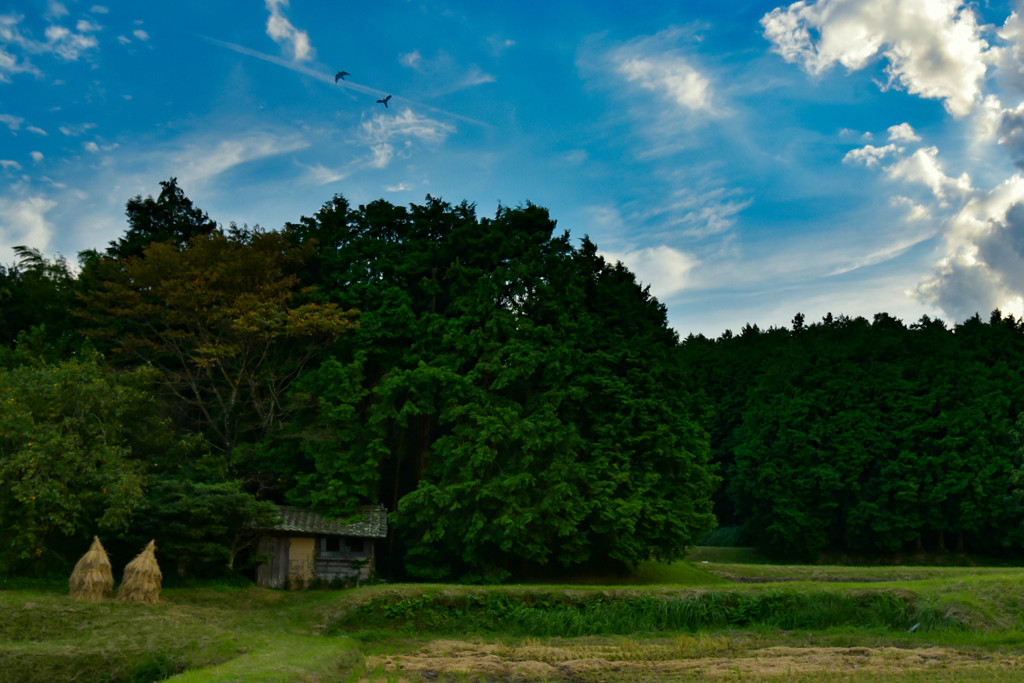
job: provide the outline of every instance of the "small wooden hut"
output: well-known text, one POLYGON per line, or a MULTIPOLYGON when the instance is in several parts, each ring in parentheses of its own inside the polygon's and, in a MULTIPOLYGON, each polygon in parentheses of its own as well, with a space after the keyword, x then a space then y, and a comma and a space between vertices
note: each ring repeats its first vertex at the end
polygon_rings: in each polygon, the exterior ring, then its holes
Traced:
POLYGON ((270 559, 257 567, 257 583, 262 586, 275 588, 302 587, 317 581, 360 583, 369 579, 374 571, 375 541, 387 537, 387 511, 381 506, 362 507, 351 517, 344 519, 326 517, 310 510, 281 506, 279 522, 265 531, 259 545, 259 552, 270 559))

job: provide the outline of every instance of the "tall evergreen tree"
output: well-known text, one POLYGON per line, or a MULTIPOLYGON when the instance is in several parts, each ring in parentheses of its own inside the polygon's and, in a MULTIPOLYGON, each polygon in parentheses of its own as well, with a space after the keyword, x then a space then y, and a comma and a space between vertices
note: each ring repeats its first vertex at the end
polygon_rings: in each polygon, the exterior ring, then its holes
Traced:
POLYGON ((665 310, 622 266, 605 263, 588 239, 576 250, 566 234, 554 235, 554 221, 539 207, 501 208, 493 219, 478 219, 472 205, 451 205, 428 196, 427 203, 403 208, 378 201, 353 211, 340 197, 290 231, 320 244, 315 270, 324 280, 316 283, 342 307, 361 310, 359 331, 342 340, 339 356, 305 378, 292 397, 312 407, 300 441, 281 439, 269 450, 296 483, 292 499, 342 513, 358 502, 383 502, 398 511, 393 520, 406 548, 405 565, 416 576, 492 579, 552 566, 574 566, 609 558, 631 563, 652 556, 674 559, 712 523, 709 500, 714 481, 707 468, 706 434, 694 423, 691 397, 674 382, 677 338, 667 325, 665 310), (288 464, 293 443, 304 452, 304 462, 288 464))

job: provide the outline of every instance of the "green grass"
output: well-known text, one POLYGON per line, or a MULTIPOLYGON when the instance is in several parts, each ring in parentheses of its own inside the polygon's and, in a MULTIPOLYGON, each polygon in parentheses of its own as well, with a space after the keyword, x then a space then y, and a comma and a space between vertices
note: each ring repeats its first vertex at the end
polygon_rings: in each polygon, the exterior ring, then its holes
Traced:
POLYGON ((399 680, 398 668, 414 672, 416 666, 437 680, 547 680, 536 671, 561 671, 570 662, 606 662, 606 669, 578 669, 561 677, 592 681, 614 680, 639 662, 663 662, 628 678, 657 681, 697 677, 686 668, 695 658, 709 666, 757 668, 748 680, 817 680, 822 674, 806 667, 812 653, 860 666, 847 676, 831 662, 828 676, 840 680, 1012 680, 1024 671, 1024 572, 1016 568, 788 566, 698 560, 697 564, 640 565, 631 585, 541 585, 484 587, 441 585, 377 585, 354 590, 288 592, 227 585, 165 589, 160 605, 73 602, 63 586, 30 583, 0 590, 0 681, 180 681, 254 681, 399 680), (917 664, 901 659, 941 647, 943 665, 917 664), (776 676, 770 666, 791 667, 776 676), (790 662, 790 649, 804 654, 790 662))
POLYGON ((649 634, 737 628, 824 629, 839 626, 905 631, 916 623, 922 631, 957 629, 962 626, 952 614, 946 615, 933 601, 920 599, 912 592, 889 590, 880 591, 777 588, 761 591, 710 590, 661 592, 613 591, 575 591, 530 589, 428 590, 411 594, 404 589, 381 594, 353 608, 345 608, 330 617, 327 633, 344 633, 366 628, 447 634, 469 633, 529 637, 649 634))

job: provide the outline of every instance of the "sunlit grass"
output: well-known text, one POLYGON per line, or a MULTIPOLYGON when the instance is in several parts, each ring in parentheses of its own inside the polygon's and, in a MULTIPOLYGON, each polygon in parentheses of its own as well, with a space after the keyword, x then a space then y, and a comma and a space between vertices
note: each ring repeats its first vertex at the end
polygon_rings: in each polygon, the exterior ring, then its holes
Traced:
POLYGON ((750 565, 707 561, 640 565, 631 585, 535 585, 484 587, 416 584, 368 586, 357 590, 292 592, 225 586, 166 589, 161 605, 74 602, 61 587, 30 585, 0 592, 0 681, 156 681, 172 676, 175 681, 258 681, 497 680, 546 680, 540 672, 557 672, 553 679, 662 681, 696 679, 805 681, 818 680, 979 681, 1024 680, 1024 573, 1012 568, 940 567, 882 567, 750 565))

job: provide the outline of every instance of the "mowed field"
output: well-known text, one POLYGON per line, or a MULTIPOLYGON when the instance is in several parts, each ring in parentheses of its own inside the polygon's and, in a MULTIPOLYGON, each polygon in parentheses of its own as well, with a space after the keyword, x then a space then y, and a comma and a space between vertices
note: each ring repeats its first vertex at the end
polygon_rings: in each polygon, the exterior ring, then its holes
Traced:
POLYGON ((73 602, 59 586, 0 590, 0 681, 102 681, 666 681, 683 680, 816 681, 1024 681, 1024 570, 1014 567, 854 566, 789 566, 733 562, 729 554, 698 550, 687 563, 643 565, 635 576, 591 583, 484 587, 424 584, 378 585, 349 590, 272 591, 253 587, 166 588, 159 605, 73 602))

